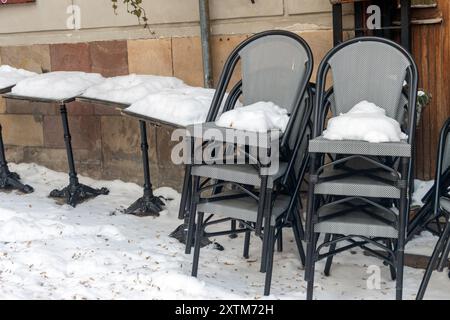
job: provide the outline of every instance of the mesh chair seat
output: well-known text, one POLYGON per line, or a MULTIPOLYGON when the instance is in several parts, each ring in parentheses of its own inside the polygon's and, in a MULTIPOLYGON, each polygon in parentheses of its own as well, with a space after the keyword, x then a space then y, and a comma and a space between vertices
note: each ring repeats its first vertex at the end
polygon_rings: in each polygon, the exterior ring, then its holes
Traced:
MULTIPOLYGON (((256 222, 258 211, 258 202, 249 197, 241 197, 243 198, 220 200, 199 203, 197 207, 198 211, 223 217, 231 218, 251 222, 256 222)), ((284 213, 285 213, 289 206, 290 198, 287 196, 279 195, 275 201, 272 209, 271 222, 270 220, 271 226, 275 226, 278 218, 284 213)))
MULTIPOLYGON (((257 187, 261 186, 261 177, 258 169, 251 165, 246 164, 238 165, 240 164, 230 165, 201 165, 192 167, 192 175, 198 176, 231 182, 250 185, 257 187)), ((281 162, 276 173, 268 176, 268 180, 267 184, 268 188, 273 188, 274 182, 283 176, 287 169, 287 163, 281 162)))
POLYGON ((356 170, 351 176, 347 170, 335 169, 329 169, 319 176, 319 182, 315 186, 315 194, 346 196, 354 196, 380 198, 400 199, 400 190, 395 185, 392 175, 385 171, 379 170, 372 172, 370 176, 363 173, 359 174, 356 170), (330 179, 333 177, 339 176, 340 175, 346 175, 343 177, 330 179))
MULTIPOLYGON (((395 227, 376 218, 359 209, 353 209, 341 204, 330 207, 325 206, 319 209, 317 214, 321 219, 347 209, 349 210, 344 214, 334 216, 319 222, 314 225, 314 231, 318 233, 346 235, 391 238, 398 238, 398 231, 395 227)), ((381 210, 371 206, 368 210, 374 215, 380 216, 385 219, 392 220, 392 216, 381 210)))
POLYGON ((371 142, 355 140, 332 140, 326 139, 322 136, 313 139, 309 141, 309 152, 314 153, 346 154, 356 154, 363 155, 382 156, 405 157, 411 157, 411 144, 404 140, 397 142, 371 143, 371 142))

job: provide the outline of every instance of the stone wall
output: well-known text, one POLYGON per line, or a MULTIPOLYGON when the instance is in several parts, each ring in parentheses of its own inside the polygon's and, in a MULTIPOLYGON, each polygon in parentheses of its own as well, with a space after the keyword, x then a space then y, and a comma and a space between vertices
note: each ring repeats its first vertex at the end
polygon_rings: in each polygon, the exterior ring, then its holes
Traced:
MULTIPOLYGON (((110 8, 110 0, 47 0, 23 5, 0 6, 0 63, 39 72, 63 70, 79 70, 89 72, 98 72, 107 77, 135 73, 175 76, 194 86, 202 86, 203 82, 198 20, 198 0, 145 0, 144 4, 150 19, 152 33, 137 25, 136 18, 126 13, 122 5, 116 16, 110 8), (67 24, 78 7, 80 11, 80 30, 69 29, 67 24)), ((254 5, 248 0, 210 0, 212 24, 212 49, 214 81, 218 79, 224 62, 232 49, 249 35, 264 30, 279 28, 297 32, 306 38, 314 50, 316 64, 332 45, 331 24, 331 7, 328 0, 257 0, 254 5)), ((118 179, 142 183, 142 172, 138 122, 106 107, 77 102, 68 105, 75 157, 79 173, 97 178, 118 179)), ((27 102, 7 101, 0 99, 0 116, 9 160, 17 162, 34 162, 59 171, 67 171, 67 165, 58 106, 27 102)), ((150 127, 149 133, 151 168, 154 183, 158 186, 165 185, 179 189, 183 168, 172 165, 170 161, 171 145, 171 129, 166 127, 150 127)), ((346 10, 346 24, 351 23, 351 11, 346 10)))
MULTIPOLYGON (((113 76, 135 73, 153 74, 179 77, 190 85, 202 86, 201 46, 199 37, 174 37, 157 39, 110 41, 84 43, 16 46, 4 46, 0 48, 0 62, 6 64, 39 72, 65 70, 79 70, 89 72, 98 72, 106 76, 113 76)), ((141 183, 142 173, 138 122, 134 119, 122 116, 119 112, 110 108, 91 104, 75 102, 68 105, 76 162, 79 173, 96 178, 111 179, 119 179, 141 183)), ((16 162, 34 162, 59 171, 67 171, 67 164, 58 105, 53 105, 0 99, 0 116, 9 160, 16 162)), ((183 168, 171 164, 171 129, 166 127, 149 127, 149 136, 151 167, 154 184, 158 186, 171 186, 179 189, 183 168)), ((228 36, 214 36, 212 40, 212 50, 214 69, 214 77, 216 81, 228 55, 235 46, 247 37, 247 35, 230 35, 228 36)), ((311 44, 317 63, 331 46, 332 36, 329 30, 301 32, 301 35, 311 44)))
MULTIPOLYGON (((113 40, 170 37, 199 36, 199 26, 198 0, 144 0, 143 3, 149 18, 152 34, 138 25, 136 17, 127 13, 122 3, 116 13, 111 9, 111 0, 45 0, 28 4, 0 6, 0 46, 51 43, 71 43, 113 40), (79 23, 73 26, 74 17, 79 23)), ((275 28, 280 28, 295 31, 327 29, 331 28, 331 6, 329 0, 256 0, 253 5, 250 0, 209 0, 212 23, 212 33, 216 35, 231 34, 248 34, 275 28)), ((351 6, 344 6, 345 25, 352 25, 351 6)))

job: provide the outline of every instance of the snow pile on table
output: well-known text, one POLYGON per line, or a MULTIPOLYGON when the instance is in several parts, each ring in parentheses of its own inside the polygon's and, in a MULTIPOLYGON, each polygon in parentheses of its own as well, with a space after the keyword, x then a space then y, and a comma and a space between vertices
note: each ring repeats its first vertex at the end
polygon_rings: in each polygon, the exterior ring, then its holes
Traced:
POLYGON ((197 87, 184 86, 180 88, 165 90, 159 93, 149 95, 133 104, 125 110, 171 123, 182 126, 201 123, 205 122, 213 98, 215 93, 215 89, 208 89, 197 87))
POLYGON ((185 85, 183 81, 174 77, 168 77, 149 75, 143 75, 129 74, 131 75, 108 78, 100 84, 88 88, 82 95, 85 97, 121 103, 131 104, 145 97, 150 94, 154 94, 166 89, 171 89, 180 87, 185 85))
POLYGON ((56 100, 61 100, 75 97, 81 94, 88 88, 94 85, 101 83, 104 79, 100 74, 79 72, 58 71, 58 72, 45 73, 34 77, 25 79, 17 83, 17 84, 12 90, 13 94, 22 96, 56 100))
MULTIPOLYGON (((58 173, 33 164, 10 165, 10 169, 20 174, 24 182, 35 187, 35 194, 23 195, 13 192, 0 192, 0 299, 261 299, 264 285, 264 274, 259 273, 261 249, 261 240, 252 235, 249 260, 242 258, 243 234, 236 239, 221 236, 216 239, 226 250, 221 252, 210 246, 201 249, 198 279, 190 276, 193 255, 184 255, 184 246, 167 235, 181 223, 177 218, 180 195, 172 189, 166 188, 155 190, 156 194, 171 198, 167 203, 167 209, 157 218, 138 218, 121 212, 142 194, 142 188, 134 184, 117 181, 97 181, 80 176, 81 182, 96 187, 109 187, 111 194, 86 201, 75 208, 65 205, 61 206, 47 196, 52 189, 66 185, 68 177, 66 173, 58 173)), ((395 281, 390 280, 389 269, 381 261, 373 257, 365 256, 361 250, 355 249, 335 256, 330 277, 323 277, 324 261, 318 262, 316 268, 315 295, 316 299, 393 299, 395 295, 395 281), (368 289, 367 283, 372 284, 374 267, 380 267, 381 289, 368 289)), ((305 299, 306 283, 292 232, 286 228, 283 252, 275 252, 271 299, 305 299)), ((445 273, 434 272, 426 297, 432 299, 450 299, 450 281, 445 273)), ((405 267, 405 299, 414 299, 424 271, 405 267)), ((430 254, 437 238, 425 233, 407 245, 407 251, 430 254)))
POLYGON ((0 68, 0 89, 8 88, 9 87, 14 85, 18 82, 26 78, 31 77, 37 75, 36 73, 32 72, 22 69, 17 69, 7 65, 1 65, 0 68))
POLYGON ((332 118, 328 122, 328 126, 323 135, 326 139, 333 140, 361 140, 375 143, 386 142, 397 142, 408 138, 401 130, 399 123, 386 115, 386 111, 372 103, 366 101, 362 101, 356 105, 348 112, 332 118))
POLYGON ((223 113, 216 122, 216 125, 222 127, 227 127, 242 130, 261 132, 266 132, 270 130, 277 130, 285 131, 289 118, 287 110, 276 105, 272 102, 262 102, 253 103, 254 104, 236 108, 232 110, 223 113))

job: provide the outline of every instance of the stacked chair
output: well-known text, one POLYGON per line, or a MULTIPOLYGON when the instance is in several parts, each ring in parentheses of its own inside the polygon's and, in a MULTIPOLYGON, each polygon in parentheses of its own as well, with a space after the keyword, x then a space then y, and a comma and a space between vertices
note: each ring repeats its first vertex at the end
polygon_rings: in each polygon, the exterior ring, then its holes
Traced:
POLYGON ((441 225, 440 220, 441 218, 445 218, 445 211, 441 210, 438 210, 439 206, 437 202, 435 202, 436 197, 435 196, 437 191, 441 194, 447 193, 447 190, 450 186, 450 168, 447 167, 445 170, 440 173, 438 181, 439 183, 439 190, 436 190, 437 180, 421 200, 423 205, 414 216, 409 225, 408 234, 408 241, 411 240, 422 231, 427 231, 436 236, 440 237, 444 231, 441 225))
POLYGON ((236 152, 247 153, 250 148, 261 147, 248 141, 244 144, 236 145, 236 141, 228 141, 226 131, 231 130, 238 135, 244 131, 216 126, 214 122, 222 112, 232 109, 240 96, 244 106, 261 101, 270 101, 287 109, 290 118, 285 132, 273 131, 264 136, 267 140, 265 153, 276 152, 271 147, 275 141, 280 153, 278 170, 269 173, 270 163, 262 163, 257 158, 253 164, 234 164, 192 163, 187 166, 181 208, 189 217, 186 253, 190 252, 191 242, 194 237, 194 251, 192 275, 197 276, 202 238, 207 237, 244 233, 244 257, 248 258, 251 232, 253 232, 263 240, 261 261, 261 271, 266 273, 264 295, 270 294, 274 246, 277 240, 278 250, 282 250, 282 229, 287 226, 292 227, 301 259, 304 265, 305 256, 302 243, 304 236, 300 213, 301 203, 299 192, 308 163, 307 144, 311 131, 310 127, 313 105, 312 101, 313 91, 309 83, 313 65, 312 53, 306 42, 296 34, 282 30, 263 32, 248 38, 233 51, 225 64, 206 123, 202 125, 202 131, 197 133, 194 127, 187 127, 193 148, 195 139, 201 140, 203 147, 209 143, 226 144, 226 156, 234 157, 236 152), (241 63, 242 79, 230 92, 225 102, 225 92, 238 61, 241 63), (215 129, 223 133, 222 140, 205 141, 203 134, 207 129, 215 129), (205 230, 211 226, 232 221, 230 229, 211 233, 205 230), (209 215, 205 220, 205 213, 209 215))
POLYGON ((309 189, 306 228, 307 253, 305 279, 307 280, 307 299, 313 299, 315 265, 318 260, 326 259, 325 275, 329 276, 333 256, 346 250, 358 247, 381 259, 390 266, 391 276, 396 279, 396 299, 402 299, 404 252, 410 197, 410 184, 412 172, 412 155, 416 118, 416 101, 418 77, 417 67, 409 53, 397 44, 389 40, 372 37, 360 37, 341 44, 330 51, 319 66, 315 99, 313 136, 309 143, 310 161, 309 189), (400 142, 378 143, 348 140, 334 141, 325 139, 322 135, 326 118, 329 112, 334 116, 347 112, 355 105, 365 99, 386 110, 386 115, 399 122, 408 139, 400 142), (327 88, 327 76, 332 73, 332 86, 327 88), (404 94, 407 100, 406 110, 402 102, 404 94))
POLYGON ((440 219, 445 217, 446 225, 442 231, 429 262, 417 295, 417 299, 419 300, 423 299, 430 279, 433 272, 437 267, 438 272, 442 272, 445 266, 448 266, 448 262, 450 250, 450 199, 448 191, 448 172, 450 168, 450 141, 449 137, 450 129, 450 119, 448 119, 441 130, 439 142, 437 158, 435 186, 442 186, 439 188, 433 188, 432 196, 433 202, 432 215, 431 219, 437 219, 437 225, 440 225, 440 219))

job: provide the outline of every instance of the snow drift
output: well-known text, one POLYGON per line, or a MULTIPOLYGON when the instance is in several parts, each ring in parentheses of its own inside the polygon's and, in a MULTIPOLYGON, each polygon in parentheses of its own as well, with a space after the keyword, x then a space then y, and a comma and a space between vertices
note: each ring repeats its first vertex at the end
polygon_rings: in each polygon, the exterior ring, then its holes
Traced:
POLYGON ((205 122, 215 91, 214 89, 208 89, 186 86, 181 88, 164 90, 155 94, 151 94, 131 105, 127 110, 139 114, 171 123, 183 126, 205 122))
POLYGON ((21 69, 17 69, 7 65, 1 65, 0 68, 0 89, 3 89, 14 85, 18 82, 26 78, 31 77, 37 75, 36 73, 21 69))
POLYGON ((272 102, 258 102, 251 105, 236 108, 222 114, 216 122, 216 125, 223 127, 235 128, 235 129, 260 132, 266 132, 273 129, 277 130, 285 131, 289 118, 287 110, 276 105, 272 102))
POLYGON ((389 142, 398 142, 407 139, 407 135, 402 132, 399 123, 395 120, 387 116, 385 110, 367 101, 362 101, 356 105, 346 113, 330 119, 327 128, 322 135, 327 139, 332 140, 361 140, 374 143, 389 142))
POLYGON ((87 89, 83 96, 85 97, 121 103, 131 104, 145 97, 150 94, 154 94, 166 89, 171 89, 185 86, 183 81, 174 77, 169 77, 149 75, 141 75, 131 74, 131 75, 108 78, 100 84, 91 87, 87 89))
POLYGON ((61 100, 78 96, 86 90, 86 89, 103 81, 105 79, 99 74, 94 73, 74 72, 59 71, 49 73, 41 74, 34 77, 28 78, 21 81, 12 89, 12 93, 17 95, 47 99, 61 100))

